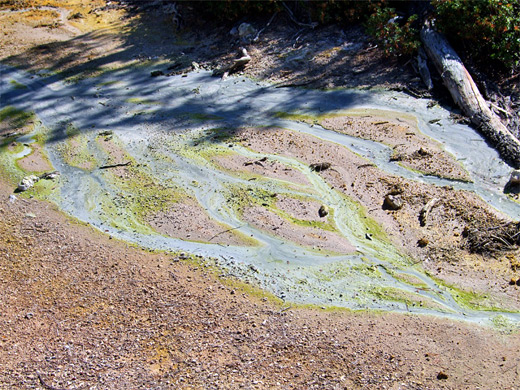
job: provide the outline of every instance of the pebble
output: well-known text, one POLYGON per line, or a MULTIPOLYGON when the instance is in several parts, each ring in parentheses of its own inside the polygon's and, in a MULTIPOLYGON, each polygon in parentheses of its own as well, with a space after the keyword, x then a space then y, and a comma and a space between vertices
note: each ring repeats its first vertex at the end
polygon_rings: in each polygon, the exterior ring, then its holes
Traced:
POLYGON ((319 216, 323 218, 329 214, 329 210, 327 206, 326 205, 322 205, 319 210, 318 212, 319 216))
POLYGON ((31 188, 39 179, 39 177, 34 175, 30 175, 23 178, 21 182, 19 183, 18 188, 19 191, 25 191, 31 188))
POLYGON ((509 181, 507 185, 509 186, 514 185, 512 186, 520 185, 520 170, 517 169, 512 171, 510 177, 509 181))
POLYGON ((423 237, 424 238, 419 239, 417 243, 419 247, 425 247, 429 244, 429 240, 428 239, 423 237))
POLYGON ((444 380, 448 378, 448 375, 442 371, 438 373, 437 378, 439 380, 444 380))
POLYGON ((389 194, 385 196, 385 197, 383 206, 387 209, 392 210, 398 210, 402 208, 403 207, 403 203, 401 197, 389 194))
POLYGON ((164 72, 163 72, 159 70, 156 70, 151 72, 151 77, 156 77, 164 75, 164 72))

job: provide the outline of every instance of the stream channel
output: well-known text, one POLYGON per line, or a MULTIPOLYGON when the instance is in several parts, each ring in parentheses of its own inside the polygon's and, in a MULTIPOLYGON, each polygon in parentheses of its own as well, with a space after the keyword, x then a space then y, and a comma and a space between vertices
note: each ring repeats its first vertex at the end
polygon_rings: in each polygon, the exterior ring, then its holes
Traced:
MULTIPOLYGON (((477 310, 459 305, 450 292, 385 240, 366 240, 360 211, 305 164, 286 156, 256 152, 240 144, 225 140, 208 143, 206 153, 227 151, 253 160, 266 157, 303 174, 310 184, 298 187, 276 179, 262 178, 256 179, 220 169, 200 152, 200 144, 221 128, 229 129, 272 126, 306 134, 341 145, 359 155, 389 174, 439 186, 448 186, 475 192, 487 203, 514 219, 520 219, 520 205, 507 198, 502 191, 511 170, 472 128, 454 122, 446 109, 438 106, 428 107, 428 99, 416 99, 400 92, 347 90, 322 91, 280 88, 239 77, 223 80, 212 77, 210 72, 198 71, 183 75, 150 78, 150 67, 129 67, 108 71, 93 77, 65 82, 49 73, 30 74, 0 65, 2 98, 0 109, 8 106, 35 113, 37 120, 34 132, 44 132, 46 137, 44 150, 53 167, 61 173, 59 184, 47 197, 67 213, 114 237, 152 249, 186 253, 209 259, 223 271, 255 284, 289 302, 343 307, 355 310, 369 309, 437 315, 487 324, 499 315, 514 323, 520 322, 520 313, 477 310), (302 121, 283 119, 276 112, 294 112, 312 115, 340 112, 356 109, 378 109, 415 116, 420 131, 443 144, 445 149, 464 165, 473 180, 469 183, 422 175, 388 160, 393 150, 382 144, 333 132, 302 121), (110 162, 96 140, 104 132, 114 138, 123 152, 123 161, 131 161, 141 176, 158 188, 192 198, 222 230, 232 229, 233 233, 248 238, 248 245, 226 245, 175 238, 156 232, 137 215, 134 203, 124 200, 153 195, 143 188, 119 186, 108 171, 96 168, 110 162), (332 208, 336 231, 355 247, 354 253, 342 254, 320 251, 291 242, 244 221, 240 213, 227 203, 235 188, 247 188, 309 198, 332 208), (424 305, 384 296, 388 289, 399 291, 424 305), (67 155, 67 142, 88 164, 83 164, 67 155), (420 281, 421 289, 403 275, 420 281), (75 136, 75 145, 70 145, 70 136, 75 136)), ((30 147, 32 134, 19 140, 30 147)), ((29 147, 14 157, 19 158, 30 151, 29 147)))

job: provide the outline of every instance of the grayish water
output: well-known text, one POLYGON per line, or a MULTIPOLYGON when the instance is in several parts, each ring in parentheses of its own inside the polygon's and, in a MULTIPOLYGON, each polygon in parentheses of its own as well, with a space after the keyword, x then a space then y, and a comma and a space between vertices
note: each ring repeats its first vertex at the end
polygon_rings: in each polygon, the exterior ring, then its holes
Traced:
MULTIPOLYGON (((428 99, 416 99, 401 93, 343 90, 326 92, 296 89, 279 89, 244 78, 216 79, 203 70, 183 76, 150 78, 150 68, 126 68, 70 84, 63 83, 54 76, 30 75, 1 65, 1 107, 13 106, 25 111, 33 111, 49 131, 46 151, 54 167, 62 173, 61 185, 52 199, 67 213, 121 239, 149 248, 171 251, 183 251, 209 258, 230 273, 255 283, 288 301, 362 309, 374 309, 433 314, 485 323, 500 315, 515 323, 520 320, 519 313, 476 311, 459 305, 447 289, 429 277, 384 240, 366 240, 365 222, 353 203, 331 188, 319 175, 297 160, 278 155, 259 154, 235 144, 229 151, 252 159, 265 157, 301 172, 311 184, 297 188, 275 179, 251 181, 217 168, 197 153, 193 142, 207 137, 209 129, 217 127, 236 128, 246 126, 279 126, 342 145, 369 160, 386 172, 409 179, 440 186, 446 185, 475 192, 499 211, 516 219, 520 219, 520 206, 501 193, 511 170, 473 129, 450 120, 448 111, 438 106, 428 108, 428 99), (122 192, 112 184, 102 170, 83 170, 68 164, 59 149, 67 140, 67 125, 78 130, 92 159, 103 162, 104 155, 94 144, 100 131, 111 130, 131 157, 140 164, 162 185, 175 187, 195 198, 212 219, 256 240, 255 246, 227 246, 182 240, 155 233, 149 227, 135 228, 141 223, 122 205, 117 215, 108 213, 104 204, 122 192), (470 173, 473 182, 466 183, 421 175, 388 161, 391 151, 387 146, 326 130, 318 126, 276 117, 278 111, 316 115, 362 108, 388 110, 415 116, 423 133, 441 142, 470 173), (289 242, 245 223, 227 201, 236 187, 268 190, 291 196, 300 196, 316 200, 333 208, 337 232, 356 247, 355 253, 347 255, 324 253, 289 242), (421 285, 406 282, 404 276, 413 276, 421 285), (413 297, 414 302, 392 296, 397 291, 399 297, 413 297), (26 86, 16 89, 11 80, 26 86)), ((226 141, 210 146, 217 151, 227 149, 226 141)))

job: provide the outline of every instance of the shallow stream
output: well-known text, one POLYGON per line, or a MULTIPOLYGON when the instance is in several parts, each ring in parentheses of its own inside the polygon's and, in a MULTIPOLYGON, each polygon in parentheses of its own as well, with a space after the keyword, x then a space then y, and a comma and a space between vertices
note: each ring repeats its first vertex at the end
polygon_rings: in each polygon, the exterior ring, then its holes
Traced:
POLYGON ((417 99, 401 93, 350 90, 322 91, 278 88, 243 78, 217 79, 205 70, 177 76, 150 78, 150 67, 131 67, 108 71, 97 76, 64 83, 56 76, 44 73, 33 75, 2 66, 0 88, 2 96, 0 109, 9 106, 35 114, 40 122, 34 130, 46 134, 45 151, 54 168, 61 173, 60 185, 48 196, 67 213, 115 237, 149 248, 202 256, 231 274, 256 284, 289 302, 345 307, 356 310, 370 309, 433 314, 479 322, 487 322, 499 316, 513 322, 520 321, 519 313, 477 310, 464 306, 451 294, 455 291, 440 284, 376 233, 370 241, 365 234, 367 224, 361 207, 335 190, 316 172, 300 161, 276 154, 257 153, 230 138, 218 138, 218 129, 273 126, 288 129, 342 145, 390 174, 439 186, 446 185, 475 192, 498 211, 520 220, 520 206, 501 193, 511 170, 475 131, 450 119, 450 112, 437 105, 430 107, 428 99, 417 99), (423 175, 390 161, 391 149, 383 144, 337 133, 300 121, 283 119, 275 114, 282 112, 315 115, 347 111, 356 109, 384 110, 413 115, 421 132, 438 141, 466 168, 472 179, 470 183, 423 175), (267 192, 314 200, 332 208, 335 231, 356 248, 352 253, 335 253, 298 245, 247 223, 229 201, 236 189, 253 192, 267 192), (193 198, 214 222, 242 238, 245 245, 224 245, 207 240, 203 242, 175 238, 156 232, 141 219, 132 197, 156 198, 159 203, 170 195, 193 198), (211 153, 219 155, 234 154, 257 160, 265 157, 302 174, 310 184, 298 186, 276 179, 247 177, 220 168, 205 157, 211 153), (98 166, 114 163, 99 145, 100 134, 113 138, 121 157, 120 162, 131 162, 139 174, 137 183, 127 183, 98 166))

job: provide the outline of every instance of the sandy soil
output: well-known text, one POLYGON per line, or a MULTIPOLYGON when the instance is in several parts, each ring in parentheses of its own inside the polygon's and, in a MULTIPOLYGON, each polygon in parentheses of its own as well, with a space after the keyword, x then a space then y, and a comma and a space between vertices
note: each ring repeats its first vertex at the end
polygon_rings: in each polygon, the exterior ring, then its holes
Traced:
MULTIPOLYGON (((517 389, 520 381, 520 337, 477 326, 428 316, 346 312, 292 307, 206 266, 204 260, 183 261, 165 254, 153 254, 115 240, 66 217, 50 204, 30 199, 10 199, 14 187, 3 178, 0 185, 0 389, 158 388, 211 389, 477 389, 517 389)), ((470 193, 409 182, 387 175, 342 148, 279 129, 264 130, 244 129, 238 137, 247 139, 248 147, 261 152, 287 154, 307 163, 330 162, 332 167, 320 173, 327 182, 367 206, 368 213, 382 224, 397 246, 421 261, 434 275, 462 286, 488 292, 491 299, 520 308, 519 287, 508 282, 519 275, 518 250, 493 256, 471 254, 464 248, 464 228, 485 220, 487 225, 501 224, 501 217, 470 193), (401 210, 383 209, 384 195, 391 193, 401 196, 404 204, 401 210), (423 227, 419 220, 420 209, 433 198, 439 199, 423 227), (424 237, 428 243, 422 247, 417 242, 424 237)), ((165 53, 174 56, 185 50, 191 60, 210 65, 232 58, 231 44, 214 47, 228 31, 185 33, 185 42, 205 42, 187 51, 188 44, 175 47, 157 16, 133 16, 121 21, 122 9, 103 8, 104 2, 83 2, 79 0, 59 3, 71 12, 80 12, 86 17, 74 23, 58 12, 57 25, 34 27, 34 19, 10 12, 0 13, 3 41, 1 58, 26 69, 68 70, 73 77, 93 68, 165 53)), ((353 29, 348 39, 358 38, 361 45, 353 52, 331 48, 339 56, 331 56, 322 50, 303 68, 290 38, 294 31, 285 31, 286 41, 275 36, 284 33, 283 24, 275 24, 250 51, 257 64, 246 73, 273 81, 321 86, 339 85, 419 88, 414 73, 387 60, 353 29), (325 74, 322 70, 325 59, 334 58, 325 74)), ((464 174, 433 144, 423 144, 398 124, 374 124, 361 136, 371 138, 382 125, 388 130, 385 141, 394 146, 411 137, 406 150, 396 151, 412 158, 400 160, 415 165, 413 153, 422 148, 432 152, 424 158, 435 173, 442 169, 462 179, 464 174)), ((309 54, 335 34, 331 28, 313 40, 313 32, 304 32, 309 54)), ((237 161, 228 166, 268 175, 260 167, 237 161)), ((332 127, 350 119, 341 118, 323 124, 332 127)), ((298 182, 302 179, 291 173, 285 180, 298 182)), ((42 5, 57 5, 47 1, 37 1, 42 5)))
MULTIPOLYGON (((238 133, 237 139, 245 138, 250 148, 260 153, 275 153, 297 159, 310 165, 319 162, 331 162, 331 167, 320 173, 330 186, 339 189, 348 196, 366 207, 368 214, 384 227, 396 246, 415 259, 422 261, 423 265, 434 274, 462 286, 478 291, 494 293, 490 301, 495 300, 513 309, 519 310, 520 304, 517 287, 508 283, 518 273, 504 254, 499 254, 495 257, 484 257, 469 253, 464 247, 464 227, 498 226, 508 219, 488 206, 478 197, 470 192, 455 190, 449 186, 441 187, 419 183, 389 175, 369 164, 363 159, 339 145, 320 140, 308 135, 296 133, 288 130, 272 128, 270 129, 244 129, 238 133), (386 194, 393 194, 402 200, 404 206, 398 210, 390 210, 383 207, 386 194), (423 225, 420 220, 421 210, 432 199, 438 200, 423 225), (420 240, 425 240, 425 245, 420 244, 420 240)), ((437 154, 447 162, 447 166, 452 165, 452 159, 441 153, 437 154)), ((509 255, 516 258, 518 251, 509 255)))
POLYGON ((300 172, 275 161, 256 161, 240 155, 233 155, 232 157, 228 156, 219 156, 214 158, 213 162, 223 169, 235 172, 245 172, 258 175, 265 177, 283 180, 297 184, 309 184, 305 176, 300 172))
POLYGON ((352 115, 326 118, 317 122, 325 128, 350 135, 383 143, 393 148, 392 160, 398 161, 404 166, 424 173, 424 174, 458 180, 468 181, 470 179, 468 174, 454 158, 443 150, 440 144, 420 133, 414 120, 403 115, 397 118, 393 115, 383 112, 379 115, 369 114, 359 111, 352 115))
POLYGON ((243 214, 244 218, 248 223, 285 240, 291 241, 303 246, 310 247, 314 249, 329 251, 337 253, 353 253, 357 250, 354 246, 338 234, 314 227, 304 227, 288 224, 285 220, 274 213, 261 207, 251 207, 245 209, 243 214))
POLYGON ((42 172, 51 171, 52 167, 49 161, 45 157, 44 153, 42 151, 42 147, 39 145, 33 145, 32 148, 33 150, 31 154, 17 161, 19 165, 23 170, 34 172, 42 172))
POLYGON ((149 216, 148 222, 153 229, 162 234, 191 241, 200 241, 226 245, 248 245, 244 237, 239 236, 234 232, 232 227, 216 223, 202 208, 197 202, 186 200, 171 205, 168 209, 149 216))

